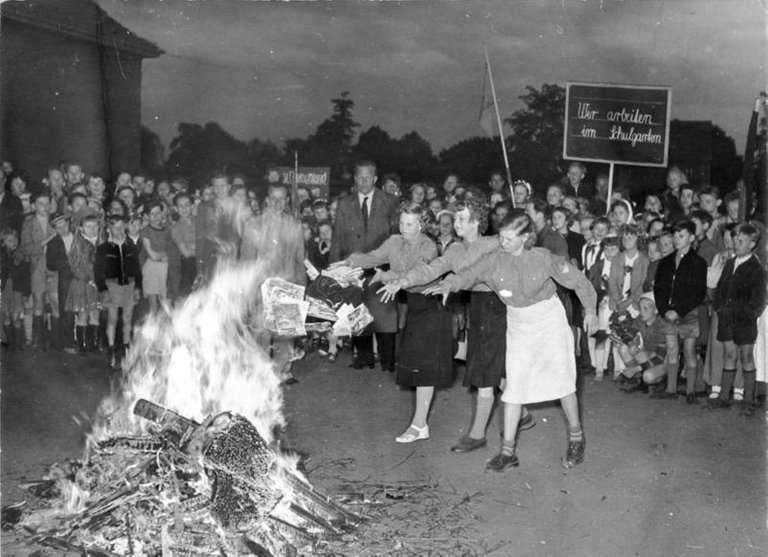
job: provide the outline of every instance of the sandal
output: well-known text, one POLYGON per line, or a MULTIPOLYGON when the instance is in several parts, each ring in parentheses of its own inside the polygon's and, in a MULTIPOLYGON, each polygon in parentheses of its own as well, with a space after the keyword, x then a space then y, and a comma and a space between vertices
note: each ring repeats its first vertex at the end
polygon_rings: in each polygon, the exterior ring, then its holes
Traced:
POLYGON ((411 424, 406 431, 394 440, 398 443, 411 443, 416 441, 429 439, 430 436, 429 431, 429 427, 426 425, 420 428, 412 424, 411 424))

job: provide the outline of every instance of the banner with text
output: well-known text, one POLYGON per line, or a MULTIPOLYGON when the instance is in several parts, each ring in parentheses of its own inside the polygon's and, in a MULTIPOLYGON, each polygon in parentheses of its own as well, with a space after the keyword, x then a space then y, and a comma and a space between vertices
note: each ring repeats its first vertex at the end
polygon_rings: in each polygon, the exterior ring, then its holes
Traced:
POLYGON ((329 193, 330 171, 330 167, 298 167, 298 174, 295 173, 295 169, 291 167, 278 167, 277 169, 280 174, 280 182, 288 186, 289 188, 293 186, 294 180, 294 174, 296 174, 296 181, 298 188, 305 188, 314 198, 323 198, 328 199, 329 193))
POLYGON ((667 87, 574 83, 568 82, 566 93, 565 135, 564 139, 563 158, 568 159, 647 166, 667 166, 671 101, 671 89, 667 87))

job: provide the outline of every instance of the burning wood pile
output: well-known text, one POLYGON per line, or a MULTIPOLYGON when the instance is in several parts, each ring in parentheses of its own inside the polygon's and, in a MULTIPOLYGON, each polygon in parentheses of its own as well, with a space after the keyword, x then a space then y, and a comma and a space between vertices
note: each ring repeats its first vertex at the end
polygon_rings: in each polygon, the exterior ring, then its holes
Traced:
POLYGON ((337 504, 299 477, 286 457, 270 448, 252 424, 240 415, 226 412, 210 417, 200 424, 146 400, 138 400, 133 413, 154 423, 147 435, 132 437, 111 437, 99 443, 84 462, 76 464, 56 482, 59 500, 69 510, 55 509, 28 514, 21 523, 33 534, 30 541, 59 549, 103 555, 282 555, 314 554, 316 546, 327 540, 341 537, 361 524, 362 518, 337 504))

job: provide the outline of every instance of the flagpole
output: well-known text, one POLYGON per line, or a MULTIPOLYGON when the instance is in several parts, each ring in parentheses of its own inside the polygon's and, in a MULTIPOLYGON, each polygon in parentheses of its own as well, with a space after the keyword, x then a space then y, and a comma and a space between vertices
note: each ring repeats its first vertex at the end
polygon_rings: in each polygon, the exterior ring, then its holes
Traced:
MULTIPOLYGON (((492 95, 497 121, 499 131, 499 135, 505 164, 508 186, 511 190, 512 184, 511 175, 506 147, 503 135, 502 121, 501 121, 495 89, 487 50, 484 45, 483 47, 486 64, 492 95)), ((514 195, 511 195, 513 207, 516 207, 514 195)))

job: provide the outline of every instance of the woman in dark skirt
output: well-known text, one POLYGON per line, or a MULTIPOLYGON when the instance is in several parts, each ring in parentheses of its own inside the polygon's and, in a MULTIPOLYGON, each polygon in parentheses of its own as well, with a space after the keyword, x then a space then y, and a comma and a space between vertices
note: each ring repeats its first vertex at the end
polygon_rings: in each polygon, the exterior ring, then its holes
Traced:
MULTIPOLYGON (((449 387, 453 380, 452 313, 436 299, 422 294, 424 287, 415 287, 406 290, 408 308, 396 378, 398 384, 416 388, 416 408, 410 425, 403 434, 396 438, 397 443, 408 443, 429 438, 427 419, 435 388, 449 387)), ((399 224, 400 234, 394 235, 385 241, 380 248, 365 254, 356 253, 332 266, 345 265, 367 269, 389 264, 390 270, 385 273, 379 271, 372 281, 397 278, 413 267, 428 263, 437 257, 436 243, 422 232, 426 210, 416 203, 408 203, 401 210, 399 224)))
MULTIPOLYGON (((471 288, 468 309, 467 360, 463 383, 465 387, 476 388, 477 394, 474 418, 470 430, 450 449, 454 452, 465 453, 486 446, 486 429, 493 408, 496 388, 503 388, 505 373, 506 341, 506 306, 486 284, 478 283, 471 288)), ((439 258, 426 265, 419 265, 408 271, 404 276, 389 281, 378 291, 386 297, 391 297, 402 288, 428 284, 451 272, 460 272, 474 265, 486 254, 499 249, 498 236, 481 236, 488 224, 487 200, 477 196, 467 197, 456 201, 452 207, 455 214, 454 229, 462 241, 456 243, 439 258)), ((533 417, 526 412, 520 422, 520 429, 527 429, 535 425, 533 417)), ((424 293, 429 293, 436 287, 432 286, 424 293)))

